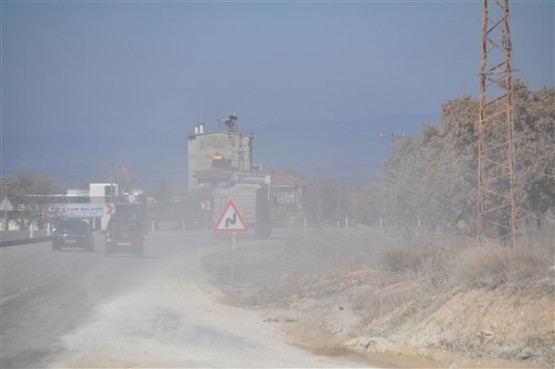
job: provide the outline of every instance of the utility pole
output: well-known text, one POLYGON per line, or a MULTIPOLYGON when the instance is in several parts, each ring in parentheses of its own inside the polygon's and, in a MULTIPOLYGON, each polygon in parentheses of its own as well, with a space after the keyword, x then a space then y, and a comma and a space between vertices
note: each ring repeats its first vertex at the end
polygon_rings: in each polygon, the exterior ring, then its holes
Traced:
POLYGON ((115 165, 113 160, 111 163, 111 174, 110 193, 110 202, 113 203, 114 203, 114 167, 115 165))
POLYGON ((318 225, 320 225, 321 221, 321 207, 320 186, 320 170, 318 166, 316 169, 316 201, 317 221, 318 225))
POLYGON ((482 46, 481 55, 479 117, 477 205, 477 240, 479 245, 483 245, 489 240, 498 240, 504 245, 517 243, 517 216, 515 194, 515 171, 513 137, 512 82, 511 78, 512 66, 511 54, 512 50, 509 29, 509 0, 483 0, 482 46))
POLYGON ((380 138, 390 141, 391 153, 393 153, 393 150, 397 141, 402 138, 405 137, 406 137, 404 133, 400 135, 396 135, 393 133, 390 135, 388 135, 380 134, 380 138))
POLYGON ((338 224, 340 224, 341 220, 341 215, 342 211, 341 206, 342 206, 341 201, 341 185, 339 179, 337 182, 337 214, 336 216, 338 224))

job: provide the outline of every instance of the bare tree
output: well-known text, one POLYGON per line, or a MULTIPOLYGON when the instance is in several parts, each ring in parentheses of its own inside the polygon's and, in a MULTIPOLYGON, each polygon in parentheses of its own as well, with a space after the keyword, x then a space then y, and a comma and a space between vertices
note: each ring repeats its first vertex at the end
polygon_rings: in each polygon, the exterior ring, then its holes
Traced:
POLYGON ((42 228, 42 209, 50 200, 47 195, 59 193, 59 187, 55 180, 48 176, 44 175, 36 175, 24 174, 11 177, 2 178, 0 182, 2 197, 7 197, 16 209, 10 213, 10 219, 15 222, 22 229, 28 229, 32 223, 36 224, 42 228))

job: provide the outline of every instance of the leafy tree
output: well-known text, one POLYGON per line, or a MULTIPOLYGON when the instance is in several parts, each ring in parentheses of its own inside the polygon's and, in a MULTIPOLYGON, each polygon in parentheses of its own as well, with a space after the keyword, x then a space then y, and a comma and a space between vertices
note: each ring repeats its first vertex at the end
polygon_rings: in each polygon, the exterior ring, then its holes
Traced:
MULTIPOLYGON (((385 216, 386 222, 404 226, 413 225, 418 217, 431 227, 442 226, 463 219, 472 224, 476 213, 477 160, 478 156, 478 101, 467 96, 461 98, 449 101, 442 106, 441 122, 439 126, 428 124, 423 125, 421 133, 413 139, 401 139, 395 146, 392 154, 385 163, 380 180, 376 186, 361 195, 368 211, 364 214, 357 212, 357 218, 369 220, 385 216)), ((517 203, 521 217, 539 219, 555 211, 555 88, 547 88, 534 92, 524 83, 516 80, 513 89, 514 121, 514 137, 517 189, 517 203)))
POLYGON ((467 96, 460 99, 452 100, 443 105, 441 123, 436 135, 430 139, 424 140, 428 153, 425 165, 427 182, 425 189, 431 193, 427 202, 429 213, 434 214, 438 225, 455 222, 463 214, 475 213, 477 177, 478 103, 467 96))
POLYGON ((406 226, 412 223, 416 224, 416 221, 419 216, 419 198, 422 193, 423 179, 421 168, 420 153, 417 146, 413 140, 409 138, 402 138, 395 147, 393 155, 387 160, 384 166, 383 177, 380 193, 380 208, 384 210, 383 217, 387 219, 389 224, 394 223, 394 224, 406 226))
POLYGON ((550 211, 555 211, 555 88, 546 88, 536 92, 532 92, 526 83, 516 82, 513 92, 515 131, 514 137, 516 162, 517 194, 520 217, 526 219, 541 219, 550 211))
POLYGON ((477 102, 468 97, 462 99, 452 100, 443 105, 442 121, 439 127, 429 124, 423 125, 421 133, 414 139, 401 139, 396 145, 392 155, 387 161, 383 171, 380 197, 385 216, 398 225, 407 226, 414 225, 419 218, 424 225, 433 228, 452 222, 475 205, 477 138, 477 102))
POLYGON ((181 220, 182 218, 179 213, 178 209, 178 204, 174 200, 176 197, 173 190, 169 188, 164 180, 162 180, 158 188, 154 191, 153 197, 155 200, 154 204, 152 204, 149 210, 151 217, 156 220, 181 220))
POLYGON ((376 201, 379 198, 375 195, 378 190, 378 183, 374 182, 375 183, 363 184, 355 184, 349 187, 345 187, 341 189, 341 193, 339 198, 341 202, 340 206, 339 219, 343 225, 345 221, 346 216, 349 220, 350 224, 358 223, 362 224, 373 225, 379 224, 381 213, 379 205, 376 201))

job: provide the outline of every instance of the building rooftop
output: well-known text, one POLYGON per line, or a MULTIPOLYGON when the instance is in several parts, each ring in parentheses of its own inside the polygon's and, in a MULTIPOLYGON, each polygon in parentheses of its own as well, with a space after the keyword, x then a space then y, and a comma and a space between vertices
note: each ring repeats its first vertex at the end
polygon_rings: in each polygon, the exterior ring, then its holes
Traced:
POLYGON ((275 170, 268 170, 232 173, 232 172, 216 168, 205 169, 197 173, 197 180, 200 182, 213 182, 215 181, 220 182, 231 181, 232 175, 234 174, 246 181, 254 181, 264 183, 264 182, 268 176, 272 187, 289 187, 294 186, 299 187, 303 187, 307 185, 307 183, 291 174, 283 171, 275 170))
POLYGON ((262 176, 264 177, 269 175, 271 182, 271 186, 296 186, 300 187, 308 185, 307 183, 291 174, 283 171, 275 170, 263 170, 258 172, 262 176))

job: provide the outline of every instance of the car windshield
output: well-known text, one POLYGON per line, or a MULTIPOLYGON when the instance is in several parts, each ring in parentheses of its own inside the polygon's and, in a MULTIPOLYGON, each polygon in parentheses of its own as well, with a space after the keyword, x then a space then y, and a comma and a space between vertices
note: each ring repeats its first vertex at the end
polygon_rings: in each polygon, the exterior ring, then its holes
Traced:
POLYGON ((135 232, 139 230, 139 227, 137 223, 132 221, 113 221, 115 222, 111 222, 108 228, 111 231, 132 232, 135 232))
POLYGON ((87 230, 87 225, 88 224, 83 221, 63 221, 59 223, 56 229, 63 230, 69 230, 80 233, 85 233, 87 230))

